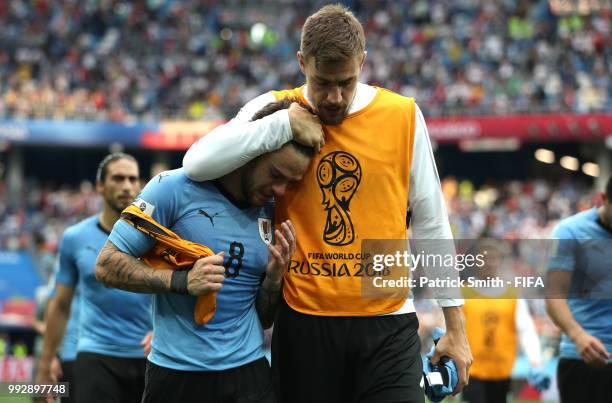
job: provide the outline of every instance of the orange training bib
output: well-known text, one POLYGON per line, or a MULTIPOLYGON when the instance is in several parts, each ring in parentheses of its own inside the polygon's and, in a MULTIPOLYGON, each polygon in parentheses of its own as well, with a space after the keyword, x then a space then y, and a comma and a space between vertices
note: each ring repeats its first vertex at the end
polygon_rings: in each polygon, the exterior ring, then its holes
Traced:
MULTIPOLYGON (((370 281, 376 273, 362 262, 362 241, 368 239, 406 239, 406 213, 408 205, 409 179, 414 139, 415 113, 414 100, 379 88, 375 97, 367 107, 347 116, 339 126, 324 125, 326 144, 319 155, 315 156, 302 182, 288 189, 284 197, 276 201, 276 223, 291 219, 297 231, 298 247, 289 265, 284 282, 284 298, 293 309, 308 314, 328 316, 373 316, 397 311, 403 304, 407 294, 400 298, 381 298, 362 295, 362 281, 370 281)), ((275 98, 295 97, 306 103, 301 87, 291 90, 274 92, 275 98)))

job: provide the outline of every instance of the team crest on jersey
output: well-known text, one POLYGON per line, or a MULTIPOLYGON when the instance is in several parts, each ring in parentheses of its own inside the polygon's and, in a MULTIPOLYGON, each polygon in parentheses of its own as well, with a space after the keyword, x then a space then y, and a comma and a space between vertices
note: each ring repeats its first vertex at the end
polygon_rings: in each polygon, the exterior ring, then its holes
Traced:
POLYGON ((144 200, 139 198, 135 200, 132 204, 140 209, 141 211, 151 217, 155 209, 154 205, 145 201, 144 200))
POLYGON ((269 244, 272 242, 272 220, 267 218, 260 218, 258 219, 258 223, 259 233, 261 238, 264 243, 269 244))

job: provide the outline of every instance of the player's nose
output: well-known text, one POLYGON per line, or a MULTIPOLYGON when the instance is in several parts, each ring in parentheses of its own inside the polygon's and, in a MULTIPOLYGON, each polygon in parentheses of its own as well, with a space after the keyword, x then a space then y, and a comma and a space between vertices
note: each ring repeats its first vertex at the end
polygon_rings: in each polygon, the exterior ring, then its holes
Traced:
POLYGON ((341 103, 342 99, 342 95, 341 90, 339 86, 332 86, 327 95, 327 101, 332 104, 336 105, 341 103))
POLYGON ((280 197, 284 195, 286 191, 287 187, 287 182, 284 182, 273 185, 272 186, 272 190, 275 196, 276 197, 280 197))

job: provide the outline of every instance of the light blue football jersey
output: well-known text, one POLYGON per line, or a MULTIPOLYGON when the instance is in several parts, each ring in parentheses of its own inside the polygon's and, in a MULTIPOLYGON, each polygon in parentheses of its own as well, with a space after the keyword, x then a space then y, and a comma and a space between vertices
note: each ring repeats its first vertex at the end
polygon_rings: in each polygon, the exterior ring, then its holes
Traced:
MULTIPOLYGON (((78 338, 78 327, 80 303, 80 295, 78 287, 77 287, 73 296, 70 314, 59 351, 59 356, 61 361, 64 362, 74 361, 76 359, 78 338)), ((55 296, 56 292, 56 280, 59 268, 59 261, 54 270, 53 277, 49 294, 47 297, 49 300, 55 296)))
MULTIPOLYGON (((573 271, 572 282, 567 303, 576 321, 590 334, 601 340, 608 352, 612 353, 612 232, 598 222, 598 210, 594 208, 570 217, 561 221, 554 231, 553 237, 558 240, 556 251, 547 268, 573 271)), ((575 345, 567 335, 563 334, 561 339, 560 350, 560 356, 564 358, 581 359, 575 345)))
MULTIPOLYGON (((225 251, 226 278, 221 289, 217 294, 217 307, 214 316, 207 324, 200 326, 194 322, 193 315, 196 297, 167 292, 154 295, 153 302, 154 333, 151 353, 148 359, 157 365, 178 370, 201 371, 215 371, 238 367, 254 361, 264 356, 262 348, 263 332, 255 307, 255 300, 267 265, 268 253, 266 242, 271 240, 273 206, 259 207, 240 206, 233 203, 215 182, 194 182, 188 179, 182 169, 162 173, 153 178, 142 191, 135 204, 159 223, 168 228, 184 239, 207 246, 217 253, 225 251)), ((154 240, 121 219, 115 226, 109 238, 120 250, 137 257, 144 255, 154 244, 154 240)))
POLYGON ((91 352, 110 356, 128 358, 144 358, 144 353, 140 343, 143 338, 152 327, 151 314, 151 295, 139 294, 108 287, 98 282, 94 270, 97 257, 101 249, 107 240, 108 233, 100 226, 98 216, 92 216, 66 229, 60 245, 59 258, 59 269, 56 280, 58 284, 63 284, 77 288, 80 295, 77 352, 91 352))

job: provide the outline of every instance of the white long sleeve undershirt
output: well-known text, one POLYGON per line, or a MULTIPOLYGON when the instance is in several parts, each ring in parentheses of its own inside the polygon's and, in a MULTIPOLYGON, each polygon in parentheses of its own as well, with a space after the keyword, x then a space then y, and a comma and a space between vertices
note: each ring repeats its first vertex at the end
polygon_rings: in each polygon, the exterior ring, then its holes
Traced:
POLYGON ((536 331, 534 322, 527 305, 526 301, 518 298, 515 313, 515 323, 519 340, 520 346, 532 367, 537 367, 542 364, 541 349, 540 342, 536 331))

